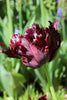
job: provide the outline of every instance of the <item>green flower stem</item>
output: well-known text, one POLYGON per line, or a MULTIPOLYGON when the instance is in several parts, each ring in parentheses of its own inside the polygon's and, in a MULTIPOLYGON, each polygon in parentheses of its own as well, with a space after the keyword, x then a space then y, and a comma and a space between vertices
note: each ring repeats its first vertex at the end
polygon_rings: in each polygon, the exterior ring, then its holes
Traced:
POLYGON ((19 5, 19 24, 20 34, 22 34, 22 6, 21 3, 22 5, 21 1, 22 0, 20 0, 19 5))
POLYGON ((45 26, 45 20, 44 15, 45 17, 44 12, 45 9, 44 8, 43 0, 40 0, 40 4, 41 14, 41 21, 43 26, 45 26))
POLYGON ((55 93, 55 91, 51 80, 47 66, 45 66, 45 72, 49 85, 50 90, 53 98, 53 100, 57 100, 55 93))
POLYGON ((55 93, 54 87, 52 86, 50 86, 50 90, 53 98, 53 100, 57 100, 55 93))
POLYGON ((65 28, 65 24, 63 20, 62 25, 62 27, 63 39, 66 40, 66 35, 65 28))
POLYGON ((11 14, 10 1, 11 0, 6 0, 7 10, 8 21, 9 31, 10 29, 9 34, 10 32, 9 36, 12 37, 13 31, 13 27, 11 14))
POLYGON ((7 96, 6 92, 4 91, 3 90, 4 100, 5 100, 7 96))
POLYGON ((15 92, 15 100, 18 100, 17 96, 17 92, 15 92))

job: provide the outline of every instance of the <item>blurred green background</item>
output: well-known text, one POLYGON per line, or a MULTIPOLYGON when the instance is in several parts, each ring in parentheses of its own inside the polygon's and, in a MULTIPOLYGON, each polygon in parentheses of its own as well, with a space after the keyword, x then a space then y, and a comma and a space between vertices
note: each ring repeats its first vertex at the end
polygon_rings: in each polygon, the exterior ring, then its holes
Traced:
MULTIPOLYGON (((30 96, 32 100, 36 100, 42 95, 47 94, 47 98, 50 100, 53 100, 52 97, 49 87, 50 85, 46 77, 46 68, 48 68, 49 74, 55 90, 57 98, 57 100, 67 100, 67 0, 0 0, 0 43, 4 43, 6 48, 9 47, 10 41, 15 29, 18 29, 21 36, 21 34, 23 35, 25 30, 29 27, 32 26, 33 23, 37 23, 44 28, 49 26, 48 20, 49 22, 49 20, 53 22, 56 20, 58 20, 58 22, 57 27, 61 37, 61 45, 58 51, 56 58, 52 61, 44 65, 37 69, 33 69, 22 65, 21 61, 18 59, 9 58, 5 55, 4 54, 0 54, 0 100, 29 100, 30 96)), ((2 49, 1 46, 0 49, 2 49)))

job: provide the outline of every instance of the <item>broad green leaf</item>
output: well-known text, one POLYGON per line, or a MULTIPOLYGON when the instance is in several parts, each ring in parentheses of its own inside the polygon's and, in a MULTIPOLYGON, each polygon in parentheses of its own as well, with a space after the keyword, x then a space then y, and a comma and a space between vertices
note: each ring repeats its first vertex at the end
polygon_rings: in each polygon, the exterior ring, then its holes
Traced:
POLYGON ((0 97, 0 100, 2 100, 4 99, 0 97))
POLYGON ((41 82, 41 87, 42 85, 45 89, 46 88, 46 84, 45 77, 44 79, 40 71, 38 70, 40 69, 36 69, 34 70, 36 75, 39 79, 41 82))
POLYGON ((24 86, 24 82, 26 81, 23 75, 22 75, 18 73, 12 73, 13 78, 14 82, 14 88, 16 92, 20 94, 22 90, 22 89, 24 86))
POLYGON ((52 19, 51 18, 48 11, 46 7, 44 7, 44 5, 43 0, 40 0, 40 4, 41 12, 41 22, 43 26, 44 27, 48 27, 49 23, 47 22, 52 19))
POLYGON ((3 86, 3 87, 9 96, 12 96, 13 94, 13 79, 11 73, 6 70, 3 65, 0 64, 0 80, 3 86))
POLYGON ((15 67, 14 72, 17 73, 18 72, 20 67, 20 63, 18 62, 15 67))
POLYGON ((12 97, 7 97, 3 100, 14 100, 14 98, 12 97))
POLYGON ((14 79, 15 80, 19 82, 20 83, 24 83, 26 81, 23 75, 19 73, 12 73, 12 75, 14 79))

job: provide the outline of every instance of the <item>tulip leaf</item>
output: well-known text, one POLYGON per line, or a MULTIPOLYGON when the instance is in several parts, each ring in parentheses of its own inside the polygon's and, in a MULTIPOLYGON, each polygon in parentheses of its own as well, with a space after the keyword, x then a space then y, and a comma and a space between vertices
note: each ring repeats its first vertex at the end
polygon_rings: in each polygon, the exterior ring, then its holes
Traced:
POLYGON ((9 96, 12 96, 13 94, 13 79, 11 73, 6 70, 3 65, 0 64, 0 83, 1 83, 3 87, 6 91, 9 96))
POLYGON ((14 82, 14 90, 19 94, 21 91, 22 93, 22 89, 24 86, 24 82, 26 81, 23 75, 22 75, 18 73, 12 73, 13 78, 14 82))

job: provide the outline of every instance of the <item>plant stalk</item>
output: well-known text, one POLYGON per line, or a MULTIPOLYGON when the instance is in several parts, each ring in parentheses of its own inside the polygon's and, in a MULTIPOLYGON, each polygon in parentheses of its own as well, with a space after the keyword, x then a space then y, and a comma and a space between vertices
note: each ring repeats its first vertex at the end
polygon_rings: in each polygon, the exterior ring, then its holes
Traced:
POLYGON ((21 0, 20 0, 19 5, 19 24, 20 34, 22 34, 22 5, 21 0))
POLYGON ((10 34, 9 35, 11 39, 13 32, 13 27, 11 14, 10 1, 11 0, 6 0, 7 10, 8 22, 9 32, 10 34))
POLYGON ((50 77, 49 72, 47 66, 45 66, 45 72, 47 80, 48 80, 49 86, 53 100, 57 100, 54 88, 52 82, 52 81, 50 77))

